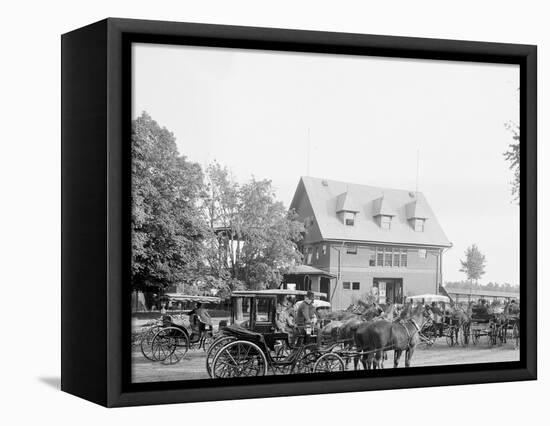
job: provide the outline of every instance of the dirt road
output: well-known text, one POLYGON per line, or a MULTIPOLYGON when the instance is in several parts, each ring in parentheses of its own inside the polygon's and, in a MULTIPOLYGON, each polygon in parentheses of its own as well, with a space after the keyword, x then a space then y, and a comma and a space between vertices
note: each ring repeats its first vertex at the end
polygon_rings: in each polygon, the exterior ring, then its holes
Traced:
MULTIPOLYGON (((417 348, 412 361, 412 366, 428 366, 496 362, 519 361, 519 351, 514 349, 514 345, 510 342, 504 345, 491 347, 485 343, 474 346, 463 347, 459 346, 451 347, 447 346, 445 339, 438 339, 432 347, 422 346, 417 348)), ((135 347, 132 354, 133 364, 133 381, 138 382, 167 381, 178 380, 203 379, 209 378, 205 365, 206 356, 204 350, 190 350, 179 363, 172 365, 164 365, 159 362, 153 362, 146 360, 140 352, 139 347, 135 347)), ((393 353, 389 353, 388 359, 385 363, 386 368, 391 367, 393 362, 393 353)), ((404 367, 404 354, 401 359, 400 367, 404 367)))

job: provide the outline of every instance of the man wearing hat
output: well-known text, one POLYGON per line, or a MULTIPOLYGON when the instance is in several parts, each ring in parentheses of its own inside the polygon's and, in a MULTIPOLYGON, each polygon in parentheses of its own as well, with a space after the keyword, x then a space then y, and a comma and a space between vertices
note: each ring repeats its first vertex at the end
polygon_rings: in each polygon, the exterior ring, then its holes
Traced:
POLYGON ((315 308, 313 304, 314 298, 314 294, 312 291, 308 291, 306 296, 304 300, 298 308, 296 315, 296 325, 299 327, 312 326, 314 319, 316 316, 315 312, 315 308))

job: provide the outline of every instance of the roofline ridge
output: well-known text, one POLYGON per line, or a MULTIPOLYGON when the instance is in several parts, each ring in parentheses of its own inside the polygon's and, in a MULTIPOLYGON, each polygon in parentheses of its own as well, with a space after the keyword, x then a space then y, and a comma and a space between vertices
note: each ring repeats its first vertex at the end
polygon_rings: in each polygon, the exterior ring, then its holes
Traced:
POLYGON ((328 183, 332 182, 340 184, 349 185, 359 186, 378 189, 382 191, 386 191, 387 190, 392 191, 396 191, 405 192, 424 195, 423 191, 418 191, 411 189, 397 188, 393 187, 379 186, 370 185, 362 183, 358 183, 346 181, 331 179, 322 177, 308 176, 304 176, 300 176, 300 180, 305 179, 317 180, 322 181, 327 181, 328 183))

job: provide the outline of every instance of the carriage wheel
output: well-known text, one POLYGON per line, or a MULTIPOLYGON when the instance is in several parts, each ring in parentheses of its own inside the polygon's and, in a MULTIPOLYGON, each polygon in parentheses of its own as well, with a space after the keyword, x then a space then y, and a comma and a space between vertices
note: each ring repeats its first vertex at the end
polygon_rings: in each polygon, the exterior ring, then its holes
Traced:
POLYGON ((289 356, 291 352, 291 350, 286 341, 281 341, 275 348, 275 354, 274 358, 279 361, 283 360, 289 356))
POLYGON ((203 347, 202 348, 204 352, 208 351, 208 350, 212 344, 216 339, 216 338, 212 333, 211 331, 206 331, 201 340, 199 344, 199 347, 203 347))
POLYGON ((297 373, 312 373, 314 368, 315 363, 318 359, 319 355, 317 351, 313 351, 311 348, 305 347, 300 355, 299 355, 295 365, 294 372, 297 373))
POLYGON ((237 339, 232 336, 222 336, 218 337, 211 343, 206 352, 206 368, 209 375, 212 379, 212 367, 214 359, 218 351, 224 346, 228 343, 237 339))
POLYGON ((158 331, 154 337, 151 345, 153 357, 158 361, 160 361, 166 364, 174 364, 180 361, 188 351, 189 347, 189 337, 180 328, 174 327, 166 327, 158 331))
POLYGON ((217 353, 212 364, 212 377, 217 378, 262 376, 267 373, 267 360, 265 355, 261 349, 255 344, 248 341, 238 340, 224 345, 217 353))
POLYGON ((334 372, 345 371, 345 366, 344 362, 341 357, 337 353, 330 352, 321 356, 315 363, 313 368, 313 372, 318 373, 334 372))
POLYGON ((151 361, 156 361, 153 355, 152 350, 152 343, 153 339, 156 334, 163 326, 156 325, 158 326, 153 326, 149 328, 143 332, 140 341, 140 346, 143 356, 147 359, 151 361))

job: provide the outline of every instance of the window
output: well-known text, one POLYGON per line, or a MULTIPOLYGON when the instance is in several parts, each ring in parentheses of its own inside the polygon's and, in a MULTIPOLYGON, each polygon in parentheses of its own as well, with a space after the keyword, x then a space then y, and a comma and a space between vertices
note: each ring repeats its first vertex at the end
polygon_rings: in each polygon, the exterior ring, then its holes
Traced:
POLYGON ((400 251, 399 249, 395 249, 393 253, 393 266, 395 267, 399 267, 400 265, 400 251))
POLYGON ((312 247, 308 247, 307 250, 307 259, 306 263, 309 264, 313 263, 312 262, 312 247))
POLYGON ((355 213, 351 212, 344 212, 344 222, 346 226, 354 226, 355 217, 355 213))
POLYGON ((384 215, 380 216, 380 225, 382 229, 388 229, 388 231, 391 227, 391 223, 392 217, 390 216, 389 216, 384 215))
POLYGON ((315 251, 315 255, 317 261, 319 258, 319 248, 316 248, 315 251))
POLYGON ((369 266, 374 267, 372 266, 376 266, 376 249, 374 248, 372 248, 370 252, 369 262, 369 266))
POLYGON ((420 249, 419 248, 418 253, 419 258, 425 259, 427 257, 427 253, 426 249, 420 249))
POLYGON ((328 246, 324 245, 322 247, 322 252, 323 256, 325 256, 327 251, 327 247, 328 246))
POLYGON ((357 254, 357 246, 348 246, 346 250, 346 253, 349 254, 355 254, 353 255, 357 254))
POLYGON ((384 266, 387 267, 391 267, 392 265, 392 248, 385 248, 384 251, 384 266))
POLYGON ((353 282, 352 285, 352 290, 360 290, 360 282, 353 282))
POLYGON ((407 267, 407 251, 408 250, 405 249, 401 250, 401 267, 407 267))
POLYGON ((351 283, 349 282, 343 282, 343 289, 346 290, 350 290, 351 286, 351 283))
POLYGON ((376 247, 372 249, 369 261, 369 266, 396 267, 407 267, 407 250, 398 248, 386 247, 376 247))
POLYGON ((418 219, 418 218, 414 220, 414 228, 415 232, 424 232, 425 223, 425 219, 418 219))
POLYGON ((379 266, 383 266, 384 264, 384 254, 383 249, 379 248, 377 248, 376 257, 377 260, 376 265, 379 266))

